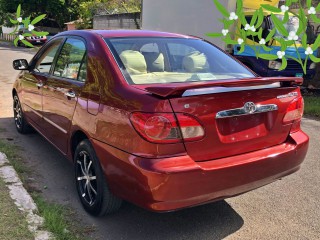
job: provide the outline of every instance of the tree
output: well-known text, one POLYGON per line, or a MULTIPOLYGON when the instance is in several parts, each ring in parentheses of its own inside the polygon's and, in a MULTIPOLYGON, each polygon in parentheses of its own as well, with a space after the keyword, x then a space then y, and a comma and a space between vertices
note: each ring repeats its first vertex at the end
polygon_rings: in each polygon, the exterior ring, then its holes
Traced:
POLYGON ((99 14, 108 14, 130 12, 137 12, 141 11, 141 0, 88 0, 90 1, 82 0, 13 0, 0 0, 0 24, 4 24, 8 25, 10 22, 6 21, 10 16, 13 17, 18 5, 21 4, 23 12, 22 15, 33 17, 42 14, 47 14, 47 18, 43 21, 44 25, 49 20, 56 22, 59 26, 60 30, 64 28, 64 23, 78 19, 82 19, 79 25, 83 28, 92 28, 92 20, 94 15, 99 14))
POLYGON ((0 14, 4 17, 0 18, 0 23, 4 24, 8 23, 4 20, 8 19, 8 14, 14 14, 16 10, 18 5, 21 4, 23 12, 22 13, 23 15, 32 17, 41 14, 46 14, 48 19, 50 19, 54 21, 58 24, 60 29, 64 28, 64 23, 76 18, 79 16, 78 9, 79 5, 79 1, 75 0, 27 0, 29 1, 21 0, 0 0, 0 13, 0 14), (1 13, 7 13, 4 15, 1 13))
POLYGON ((78 23, 78 28, 92 28, 92 22, 94 15, 109 14, 126 13, 137 12, 141 12, 141 0, 92 0, 90 1, 82 1, 79 5, 79 14, 82 21, 78 23))

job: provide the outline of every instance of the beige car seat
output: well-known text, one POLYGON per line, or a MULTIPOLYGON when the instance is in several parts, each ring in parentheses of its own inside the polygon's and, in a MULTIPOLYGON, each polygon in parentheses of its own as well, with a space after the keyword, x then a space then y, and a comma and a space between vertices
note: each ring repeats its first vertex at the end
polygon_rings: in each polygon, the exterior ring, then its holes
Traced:
POLYGON ((147 71, 150 72, 163 72, 164 70, 164 57, 162 53, 154 52, 143 52, 142 54, 144 55, 147 65, 147 71))
POLYGON ((208 64, 206 56, 204 54, 197 51, 195 51, 190 53, 186 56, 183 59, 182 65, 185 71, 188 72, 194 73, 197 72, 202 72, 208 69, 208 64))
POLYGON ((129 74, 142 74, 147 73, 147 67, 145 59, 143 55, 138 51, 128 50, 124 50, 120 55, 120 59, 121 59, 129 74))

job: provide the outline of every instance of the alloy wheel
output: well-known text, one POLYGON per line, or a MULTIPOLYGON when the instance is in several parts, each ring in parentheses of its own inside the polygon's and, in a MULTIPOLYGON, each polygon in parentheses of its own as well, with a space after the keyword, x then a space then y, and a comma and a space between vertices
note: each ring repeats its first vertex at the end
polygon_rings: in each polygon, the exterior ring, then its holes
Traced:
POLYGON ((96 202, 97 198, 97 179, 94 168, 93 163, 89 155, 86 151, 80 151, 77 157, 77 170, 76 179, 80 192, 80 194, 84 201, 90 206, 91 206, 96 202))
POLYGON ((15 96, 14 99, 14 104, 13 108, 14 112, 14 117, 15 123, 17 128, 20 129, 22 128, 23 119, 22 118, 22 111, 20 102, 17 96, 15 96))

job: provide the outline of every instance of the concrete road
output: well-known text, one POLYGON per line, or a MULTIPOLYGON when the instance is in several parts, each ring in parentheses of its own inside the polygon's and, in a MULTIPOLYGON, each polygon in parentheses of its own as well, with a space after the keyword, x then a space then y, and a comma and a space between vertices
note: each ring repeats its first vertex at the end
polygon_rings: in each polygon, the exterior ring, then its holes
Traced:
POLYGON ((5 129, 0 131, 0 137, 12 142, 23 150, 25 164, 34 171, 29 177, 29 181, 50 201, 69 206, 75 210, 75 218, 81 221, 83 225, 88 227, 95 226, 96 230, 91 237, 98 239, 216 239, 320 239, 320 143, 319 139, 320 127, 320 122, 308 119, 303 119, 303 129, 310 135, 310 148, 306 159, 300 171, 269 185, 243 195, 215 203, 171 213, 160 214, 149 212, 127 203, 122 208, 118 213, 102 218, 94 218, 85 213, 79 203, 74 185, 72 165, 53 147, 38 134, 22 135, 16 133, 12 117, 11 88, 14 78, 18 73, 11 68, 12 60, 18 58, 31 58, 34 53, 29 49, 13 48, 0 46, 0 128, 5 129))

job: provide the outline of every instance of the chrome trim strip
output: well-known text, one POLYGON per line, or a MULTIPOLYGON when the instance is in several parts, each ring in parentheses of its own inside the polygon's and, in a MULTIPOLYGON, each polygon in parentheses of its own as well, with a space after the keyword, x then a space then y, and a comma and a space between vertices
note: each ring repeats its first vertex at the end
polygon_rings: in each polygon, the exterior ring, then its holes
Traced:
POLYGON ((198 95, 212 94, 217 93, 232 92, 241 91, 252 90, 263 89, 276 88, 280 87, 280 82, 275 82, 275 83, 264 85, 249 86, 241 87, 211 87, 207 88, 191 89, 185 91, 182 96, 183 97, 198 95))
POLYGON ((58 125, 42 115, 27 105, 26 105, 31 111, 41 118, 42 118, 49 123, 64 133, 67 134, 67 131, 66 130, 62 128, 58 125))
POLYGON ((44 117, 42 115, 29 106, 25 104, 25 106, 38 116, 41 118, 44 117))
POLYGON ((58 129, 64 133, 67 134, 67 131, 66 130, 62 128, 58 125, 47 118, 45 117, 43 117, 43 119, 58 129))
POLYGON ((283 95, 281 95, 277 96, 277 99, 280 99, 285 98, 298 96, 298 92, 290 92, 290 93, 283 95))
POLYGON ((246 111, 245 106, 241 108, 232 109, 221 111, 217 113, 215 118, 217 119, 233 117, 238 116, 249 115, 259 113, 268 112, 278 110, 278 106, 275 104, 270 104, 266 105, 256 105, 256 107, 255 111, 251 111, 251 112, 246 111))

